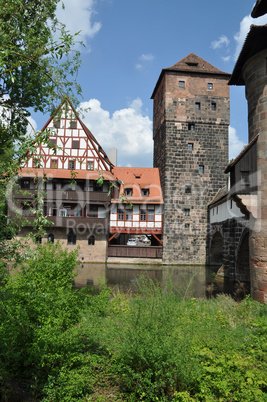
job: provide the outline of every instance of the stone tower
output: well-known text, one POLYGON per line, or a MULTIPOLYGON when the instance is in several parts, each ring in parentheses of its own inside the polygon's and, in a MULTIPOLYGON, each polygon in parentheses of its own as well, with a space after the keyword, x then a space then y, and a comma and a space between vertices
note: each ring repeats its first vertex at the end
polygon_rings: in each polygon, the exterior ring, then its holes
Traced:
MULTIPOLYGON (((257 300, 267 304, 267 254, 266 250, 267 240, 267 44, 267 25, 261 26, 251 25, 250 29, 237 61, 230 81, 230 85, 245 85, 246 95, 248 106, 248 115, 249 143, 257 136, 257 186, 256 201, 253 202, 256 207, 256 220, 251 213, 250 220, 250 271, 251 293, 252 297, 257 300)), ((252 14, 255 17, 261 15, 256 13, 262 6, 262 13, 267 12, 267 4, 258 0, 252 14)))
POLYGON ((153 114, 154 166, 159 168, 164 200, 163 251, 163 263, 187 264, 205 263, 206 253, 207 205, 219 189, 227 183, 223 172, 228 162, 228 128, 230 116, 229 107, 229 92, 228 81, 231 75, 221 71, 196 55, 191 53, 173 66, 162 70, 152 95, 154 101, 153 114))

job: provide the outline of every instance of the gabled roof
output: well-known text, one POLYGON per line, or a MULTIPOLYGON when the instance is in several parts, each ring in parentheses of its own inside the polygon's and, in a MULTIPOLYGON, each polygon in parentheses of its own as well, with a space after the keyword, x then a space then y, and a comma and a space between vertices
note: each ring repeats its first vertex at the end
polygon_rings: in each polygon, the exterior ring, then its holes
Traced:
POLYGON ((87 136, 91 143, 100 160, 102 161, 104 166, 108 171, 108 165, 111 169, 114 166, 104 151, 101 146, 91 132, 85 125, 81 120, 72 103, 69 98, 64 98, 56 110, 53 114, 49 119, 42 129, 41 132, 45 130, 53 119, 57 116, 60 111, 65 103, 67 102, 72 110, 77 120, 78 120, 87 136))
POLYGON ((226 168, 224 172, 225 173, 229 173, 232 168, 243 156, 256 142, 259 136, 259 134, 257 134, 250 142, 239 154, 226 168))
POLYGON ((185 57, 171 67, 162 69, 160 76, 151 97, 153 99, 157 88, 164 74, 168 72, 194 73, 199 74, 208 74, 208 75, 212 74, 216 75, 225 76, 226 78, 230 78, 230 74, 222 71, 218 69, 200 57, 193 53, 191 53, 185 57))
POLYGON ((265 14, 266 12, 267 14, 267 0, 257 0, 257 1, 251 13, 251 16, 254 18, 256 18, 265 14))
POLYGON ((229 192, 227 188, 227 186, 226 186, 222 188, 218 190, 218 191, 214 197, 211 201, 210 203, 209 201, 208 207, 212 206, 212 205, 217 203, 223 199, 228 196, 229 192))
POLYGON ((246 38, 242 49, 240 53, 236 63, 231 77, 229 81, 229 85, 245 85, 245 81, 242 75, 242 71, 245 64, 248 60, 256 54, 266 49, 267 37, 267 25, 259 26, 251 25, 250 30, 246 38))
MULTIPOLYGON (((162 204, 163 200, 161 188, 158 168, 144 168, 122 167, 114 167, 112 172, 114 175, 120 182, 119 194, 123 194, 125 190, 131 188, 132 190, 132 196, 127 198, 132 203, 139 203, 162 204), (142 196, 141 189, 149 189, 149 196, 147 197, 142 196)), ((111 201, 119 203, 119 199, 111 201)))

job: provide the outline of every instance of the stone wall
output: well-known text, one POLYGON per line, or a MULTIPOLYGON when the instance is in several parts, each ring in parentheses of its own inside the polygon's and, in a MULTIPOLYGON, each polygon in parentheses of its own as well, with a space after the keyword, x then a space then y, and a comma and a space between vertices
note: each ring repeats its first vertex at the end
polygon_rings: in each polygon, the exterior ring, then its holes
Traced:
POLYGON ((207 205, 219 189, 226 184, 226 178, 223 172, 228 162, 229 91, 226 77, 209 76, 205 74, 173 73, 168 72, 162 80, 154 97, 154 166, 159 168, 164 201, 163 252, 163 262, 181 264, 205 263, 206 253, 207 218, 207 205), (179 88, 179 79, 184 81, 184 88, 179 88), (213 90, 208 90, 208 83, 213 83, 213 90))

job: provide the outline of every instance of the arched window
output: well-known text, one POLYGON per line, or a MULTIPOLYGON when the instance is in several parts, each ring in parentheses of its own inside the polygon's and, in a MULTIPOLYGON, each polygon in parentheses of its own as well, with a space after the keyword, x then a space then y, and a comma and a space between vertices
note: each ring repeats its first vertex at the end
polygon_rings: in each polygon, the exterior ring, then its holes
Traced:
POLYGON ((93 235, 89 237, 88 240, 88 245, 95 245, 95 238, 93 235))
POLYGON ((75 245, 76 243, 76 234, 72 231, 74 230, 70 229, 68 235, 68 245, 75 245))
POLYGON ((48 242, 54 243, 54 234, 49 234, 47 240, 48 238, 48 242))

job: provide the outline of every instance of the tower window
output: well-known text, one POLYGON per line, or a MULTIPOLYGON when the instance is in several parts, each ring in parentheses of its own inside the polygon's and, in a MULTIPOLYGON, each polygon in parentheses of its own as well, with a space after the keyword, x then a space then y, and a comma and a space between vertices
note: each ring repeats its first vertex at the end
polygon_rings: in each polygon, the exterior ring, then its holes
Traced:
POLYGON ((195 105, 195 110, 200 110, 200 102, 196 102, 195 105))
POLYGON ((190 194, 191 192, 191 185, 185 185, 185 192, 186 194, 190 194))
POLYGON ((199 165, 199 166, 198 170, 199 174, 203 174, 204 172, 204 165, 199 165))
POLYGON ((193 131, 195 130, 195 124, 193 123, 189 123, 188 126, 188 130, 193 131))
POLYGON ((208 83, 207 86, 208 89, 211 90, 213 89, 213 83, 208 83))
POLYGON ((191 151, 193 150, 193 143, 188 143, 188 150, 191 151))
POLYGON ((189 208, 185 208, 183 211, 183 215, 185 216, 189 216, 190 214, 190 209, 189 208))
POLYGON ((216 104, 217 103, 213 102, 211 104, 211 110, 214 111, 216 110, 216 104))
POLYGON ((188 230, 190 229, 190 224, 189 223, 185 223, 185 229, 188 230))
POLYGON ((185 81, 179 81, 179 86, 180 88, 184 88, 185 86, 185 81))

